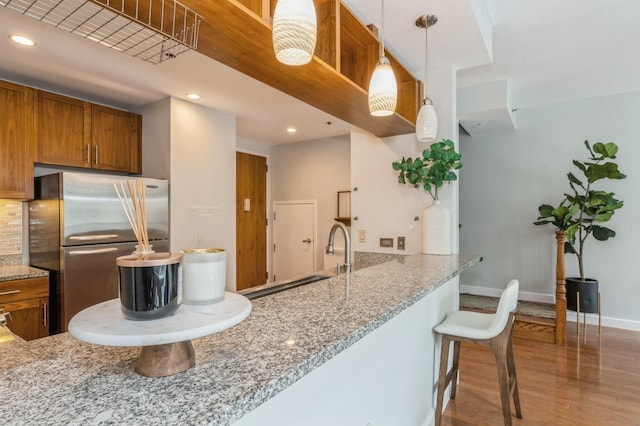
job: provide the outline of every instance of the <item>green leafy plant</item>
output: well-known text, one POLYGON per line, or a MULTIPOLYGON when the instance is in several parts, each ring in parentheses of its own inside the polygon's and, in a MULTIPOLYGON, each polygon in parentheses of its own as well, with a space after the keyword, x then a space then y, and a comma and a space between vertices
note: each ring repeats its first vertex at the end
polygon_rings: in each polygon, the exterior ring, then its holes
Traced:
POLYGON ((584 244, 591 234, 596 240, 603 241, 615 237, 616 233, 611 229, 599 224, 609 221, 617 210, 623 207, 623 202, 615 198, 615 193, 592 189, 592 185, 596 182, 607 179, 617 180, 627 178, 624 174, 620 172, 617 163, 608 160, 614 160, 618 151, 617 145, 612 142, 605 143, 597 142, 591 147, 588 141, 584 141, 590 157, 585 163, 573 159, 573 163, 583 175, 580 179, 572 171, 567 174, 572 193, 565 193, 564 198, 557 208, 547 204, 538 206, 539 214, 538 220, 533 224, 538 225, 552 224, 558 229, 564 231, 567 239, 564 249, 566 253, 571 253, 577 255, 580 277, 581 281, 585 281, 584 266, 584 244))
POLYGON ((438 200, 438 189, 442 187, 445 182, 449 182, 457 180, 457 176, 455 170, 461 169, 462 165, 460 162, 461 155, 455 151, 455 144, 450 140, 444 139, 433 144, 422 152, 422 158, 403 158, 400 160, 392 163, 393 170, 399 171, 398 182, 401 184, 408 184, 417 188, 421 187, 431 195, 434 200, 438 200))

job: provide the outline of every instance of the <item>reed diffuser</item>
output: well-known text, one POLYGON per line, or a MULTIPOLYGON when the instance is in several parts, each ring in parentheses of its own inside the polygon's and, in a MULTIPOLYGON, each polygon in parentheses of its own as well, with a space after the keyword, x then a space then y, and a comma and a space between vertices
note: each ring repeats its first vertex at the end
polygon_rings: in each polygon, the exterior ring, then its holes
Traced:
POLYGON ((125 182, 114 183, 114 187, 123 209, 137 240, 136 250, 132 254, 143 256, 150 253, 154 253, 152 247, 149 243, 147 225, 146 200, 144 181, 142 178, 137 180, 126 180, 126 186, 129 192, 130 198, 126 197, 125 182))
POLYGON ((115 261, 119 268, 119 283, 121 310, 126 318, 133 320, 150 320, 162 318, 173 314, 179 307, 182 301, 182 260, 184 256, 180 253, 155 253, 149 241, 147 229, 147 221, 145 187, 144 179, 137 179, 119 183, 113 184, 126 216, 137 240, 136 250, 130 255, 118 257, 115 261))

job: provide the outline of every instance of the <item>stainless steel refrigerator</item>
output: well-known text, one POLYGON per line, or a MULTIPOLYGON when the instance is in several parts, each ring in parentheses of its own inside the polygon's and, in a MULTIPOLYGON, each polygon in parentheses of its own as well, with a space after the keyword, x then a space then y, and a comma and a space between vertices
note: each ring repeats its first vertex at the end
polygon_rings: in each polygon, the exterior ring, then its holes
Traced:
MULTIPOLYGON (((112 184, 131 179, 135 177, 69 172, 61 172, 35 178, 35 199, 29 202, 29 248, 31 265, 50 271, 50 334, 65 332, 70 319, 81 310, 98 303, 118 297, 118 269, 115 263, 117 257, 130 254, 135 250, 136 239, 112 184)), ((169 252, 169 221, 168 184, 166 180, 144 178, 149 240, 156 252, 169 252)))

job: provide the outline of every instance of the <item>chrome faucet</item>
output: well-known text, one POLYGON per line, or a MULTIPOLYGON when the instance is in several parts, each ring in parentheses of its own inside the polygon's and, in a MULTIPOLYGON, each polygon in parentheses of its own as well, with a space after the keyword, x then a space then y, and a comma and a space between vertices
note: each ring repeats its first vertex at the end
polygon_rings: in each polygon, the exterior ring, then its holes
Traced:
MULTIPOLYGON (((330 255, 334 255, 334 248, 335 232, 339 227, 343 232, 345 240, 345 272, 351 272, 351 252, 350 235, 348 230, 346 226, 340 222, 336 222, 333 226, 330 231, 329 239, 328 244, 326 248, 326 253, 330 255)), ((338 275, 340 272, 338 269, 338 275)))

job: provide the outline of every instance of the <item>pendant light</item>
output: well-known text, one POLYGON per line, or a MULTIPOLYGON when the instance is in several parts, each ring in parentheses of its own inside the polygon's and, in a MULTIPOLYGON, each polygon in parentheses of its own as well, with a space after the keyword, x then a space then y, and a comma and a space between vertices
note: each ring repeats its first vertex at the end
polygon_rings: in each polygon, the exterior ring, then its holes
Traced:
POLYGON ((417 117, 416 126, 416 139, 420 142, 430 143, 435 142, 438 131, 438 121, 436 111, 431 100, 427 95, 428 71, 428 28, 436 24, 438 19, 436 15, 423 15, 416 20, 415 25, 425 29, 425 63, 424 100, 417 117))
POLYGON ((273 20, 273 44, 276 57, 282 64, 297 66, 310 62, 315 49, 317 34, 317 23, 316 12, 313 0, 278 0, 275 8, 273 20))
POLYGON ((397 102, 397 85, 394 73, 389 61, 385 56, 384 43, 384 0, 382 0, 382 14, 380 50, 380 57, 377 65, 372 75, 369 86, 368 98, 369 109, 372 116, 386 116, 394 114, 397 102))

